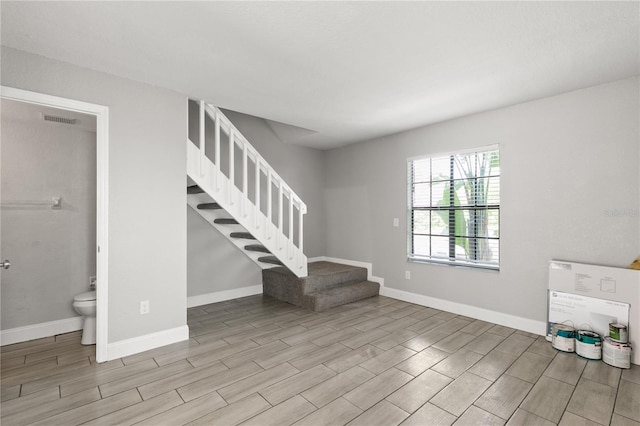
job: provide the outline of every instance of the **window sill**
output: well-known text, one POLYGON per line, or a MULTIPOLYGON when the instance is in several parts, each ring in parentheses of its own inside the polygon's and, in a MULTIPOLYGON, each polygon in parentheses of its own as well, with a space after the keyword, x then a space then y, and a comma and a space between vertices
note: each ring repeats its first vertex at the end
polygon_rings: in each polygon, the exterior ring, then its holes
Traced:
POLYGON ((457 263, 446 260, 420 259, 409 257, 408 256, 407 261, 413 263, 426 264, 447 267, 459 268, 471 270, 476 270, 488 272, 500 273, 500 266, 477 265, 461 263, 457 263))

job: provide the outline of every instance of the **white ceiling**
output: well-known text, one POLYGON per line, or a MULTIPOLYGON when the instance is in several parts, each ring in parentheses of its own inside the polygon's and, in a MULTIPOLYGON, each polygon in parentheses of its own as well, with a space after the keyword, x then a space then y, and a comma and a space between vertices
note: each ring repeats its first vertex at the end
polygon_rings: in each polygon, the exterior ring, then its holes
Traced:
POLYGON ((271 125, 287 142, 324 149, 377 137, 481 111, 488 110, 640 74, 640 2, 622 2, 321 2, 1 2, 1 44, 101 71, 171 89, 215 104, 221 107, 269 119, 271 125))

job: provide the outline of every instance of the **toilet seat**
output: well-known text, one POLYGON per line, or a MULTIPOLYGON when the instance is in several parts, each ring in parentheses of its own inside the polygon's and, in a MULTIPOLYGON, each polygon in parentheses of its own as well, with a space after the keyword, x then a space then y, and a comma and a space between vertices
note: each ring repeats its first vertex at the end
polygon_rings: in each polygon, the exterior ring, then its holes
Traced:
POLYGON ((95 301, 96 299, 96 291, 91 291, 83 293, 82 293, 74 297, 74 301, 77 302, 95 301))

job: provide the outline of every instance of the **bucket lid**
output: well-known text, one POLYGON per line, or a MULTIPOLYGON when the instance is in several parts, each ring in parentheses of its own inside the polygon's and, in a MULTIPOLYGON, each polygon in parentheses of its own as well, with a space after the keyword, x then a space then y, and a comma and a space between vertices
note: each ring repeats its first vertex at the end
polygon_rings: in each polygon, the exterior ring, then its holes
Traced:
POLYGON ((74 301, 89 301, 96 300, 96 291, 90 291, 88 292, 82 293, 74 297, 74 301))

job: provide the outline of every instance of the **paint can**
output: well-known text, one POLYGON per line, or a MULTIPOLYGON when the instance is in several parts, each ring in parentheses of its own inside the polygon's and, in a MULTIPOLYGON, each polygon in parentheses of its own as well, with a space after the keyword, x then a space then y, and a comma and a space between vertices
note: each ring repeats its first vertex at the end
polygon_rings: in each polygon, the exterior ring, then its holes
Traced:
POLYGON ((583 330, 576 331, 575 351, 578 356, 592 360, 598 360, 602 359, 602 340, 599 334, 591 331, 583 330))
POLYGON ((620 343, 628 343, 628 333, 627 326, 621 324, 613 323, 609 323, 609 337, 613 340, 620 343))
POLYGON ((574 328, 566 325, 560 324, 554 324, 552 328, 552 347, 558 350, 565 352, 575 352, 575 333, 574 328))
POLYGON ((627 369, 630 369, 631 351, 632 349, 630 343, 623 343, 614 341, 611 337, 605 337, 603 340, 603 353, 602 360, 607 364, 615 367, 627 369))

